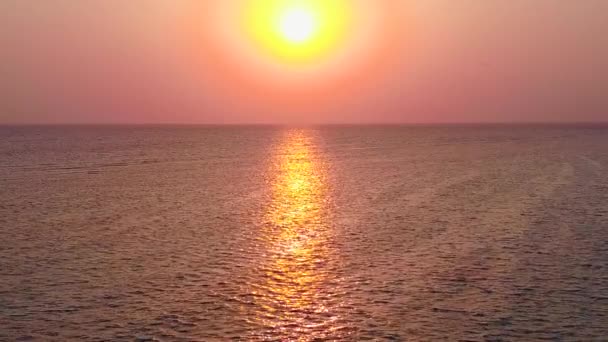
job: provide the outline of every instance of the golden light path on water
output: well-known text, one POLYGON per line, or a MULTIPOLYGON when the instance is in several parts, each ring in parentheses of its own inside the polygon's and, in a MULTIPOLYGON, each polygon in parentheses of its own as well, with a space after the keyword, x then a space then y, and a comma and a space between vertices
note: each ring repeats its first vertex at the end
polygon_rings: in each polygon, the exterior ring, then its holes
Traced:
POLYGON ((335 285, 340 281, 335 268, 336 259, 335 250, 332 246, 331 203, 327 166, 316 149, 315 137, 310 131, 294 130, 286 133, 280 146, 277 151, 273 169, 272 196, 264 215, 264 222, 261 234, 267 250, 261 268, 262 275, 260 284, 255 284, 253 293, 257 306, 253 319, 256 325, 263 327, 263 331, 256 337, 301 341, 334 336, 341 333, 340 318, 336 311, 341 304, 335 285))

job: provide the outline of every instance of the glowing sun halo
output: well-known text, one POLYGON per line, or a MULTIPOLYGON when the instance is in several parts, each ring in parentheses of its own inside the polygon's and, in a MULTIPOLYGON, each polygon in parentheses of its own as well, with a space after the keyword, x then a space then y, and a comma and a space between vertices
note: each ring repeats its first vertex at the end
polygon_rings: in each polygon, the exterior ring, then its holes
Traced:
POLYGON ((244 12, 245 16, 243 20, 245 31, 256 45, 280 60, 287 63, 308 63, 322 59, 328 56, 330 52, 335 51, 345 39, 347 28, 350 24, 351 8, 347 0, 249 0, 244 12))

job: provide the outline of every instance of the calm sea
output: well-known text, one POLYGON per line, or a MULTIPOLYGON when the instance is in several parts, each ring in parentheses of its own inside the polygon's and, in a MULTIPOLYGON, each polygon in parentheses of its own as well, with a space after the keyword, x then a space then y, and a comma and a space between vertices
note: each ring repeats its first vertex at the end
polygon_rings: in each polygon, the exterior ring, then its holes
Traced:
POLYGON ((463 340, 605 340, 608 336, 608 126, 370 126, 299 128, 265 127, 65 127, 0 127, 0 340, 101 341, 225 341, 403 340, 424 341, 463 340))

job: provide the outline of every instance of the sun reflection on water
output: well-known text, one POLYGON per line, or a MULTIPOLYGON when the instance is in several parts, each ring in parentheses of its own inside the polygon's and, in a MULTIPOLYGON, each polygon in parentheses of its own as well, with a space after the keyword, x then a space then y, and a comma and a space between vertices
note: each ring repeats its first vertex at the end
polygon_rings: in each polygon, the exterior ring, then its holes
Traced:
POLYGON ((261 234, 266 254, 261 266, 262 279, 254 288, 253 294, 258 308, 255 314, 254 322, 265 329, 260 335, 285 340, 308 340, 327 337, 340 328, 335 323, 339 318, 332 310, 337 304, 337 295, 331 287, 338 281, 334 265, 336 258, 332 243, 332 229, 329 210, 330 200, 328 185, 327 165, 316 150, 316 140, 313 132, 302 130, 295 130, 287 132, 276 154, 271 183, 272 195, 264 215, 264 223, 261 234))

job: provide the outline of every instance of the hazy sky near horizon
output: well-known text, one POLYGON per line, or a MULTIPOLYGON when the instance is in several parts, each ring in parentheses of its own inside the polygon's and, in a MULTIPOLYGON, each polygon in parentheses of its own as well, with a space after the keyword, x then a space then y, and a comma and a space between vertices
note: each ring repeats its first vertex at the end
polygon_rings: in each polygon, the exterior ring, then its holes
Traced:
POLYGON ((232 26, 219 5, 233 0, 52 0, 1 0, 0 5, 0 123, 308 123, 439 122, 608 121, 608 0, 349 0, 362 14, 354 20, 352 34, 357 47, 342 53, 336 50, 333 62, 301 69, 256 64, 256 54, 233 47, 249 44, 224 34, 223 28, 232 26), (374 12, 376 21, 365 16, 374 12))

